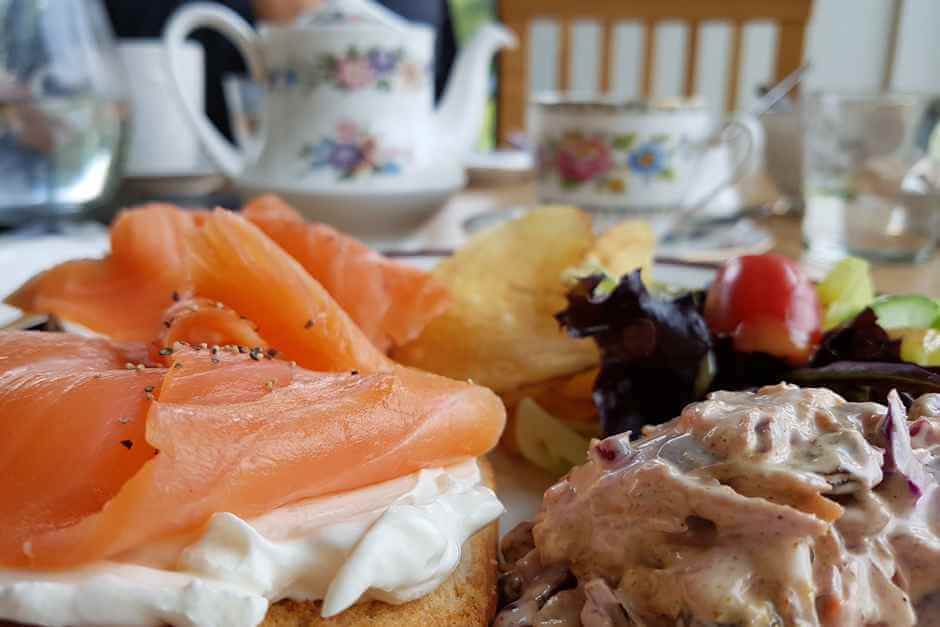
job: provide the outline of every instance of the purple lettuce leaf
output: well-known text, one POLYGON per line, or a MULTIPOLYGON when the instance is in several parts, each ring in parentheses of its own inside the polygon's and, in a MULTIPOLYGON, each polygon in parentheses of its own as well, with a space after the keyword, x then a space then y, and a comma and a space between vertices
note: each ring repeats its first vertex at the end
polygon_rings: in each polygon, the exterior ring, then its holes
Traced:
POLYGON ((811 365, 818 368, 839 361, 855 361, 901 363, 900 340, 892 339, 887 332, 877 323, 877 316, 871 308, 866 308, 852 320, 826 333, 811 365))
POLYGON ((925 393, 940 392, 940 375, 914 364, 902 363, 839 361, 820 367, 808 367, 790 371, 784 375, 783 380, 799 385, 813 387, 825 387, 833 390, 848 400, 882 402, 892 390, 896 390, 909 400, 925 393))
POLYGON ((594 275, 580 280, 568 293, 568 307, 555 316, 571 336, 579 338, 592 337, 601 352, 601 370, 594 386, 593 398, 600 414, 603 432, 608 435, 630 431, 637 436, 642 425, 662 423, 676 416, 686 404, 696 400, 696 386, 703 363, 711 348, 711 335, 693 294, 670 300, 651 295, 643 284, 638 270, 622 277, 614 289, 608 293, 597 290, 606 277, 594 275))
POLYGON ((731 390, 748 389, 765 385, 775 384, 786 379, 786 374, 793 369, 791 364, 785 359, 761 352, 740 352, 735 350, 733 337, 720 336, 713 338, 715 362, 715 377, 712 382, 712 389, 731 390))

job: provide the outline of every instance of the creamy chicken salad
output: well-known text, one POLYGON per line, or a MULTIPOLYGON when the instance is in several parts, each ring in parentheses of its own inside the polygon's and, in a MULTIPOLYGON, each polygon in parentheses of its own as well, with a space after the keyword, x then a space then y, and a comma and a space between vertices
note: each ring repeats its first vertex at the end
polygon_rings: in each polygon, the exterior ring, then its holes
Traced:
POLYGON ((493 624, 499 627, 541 625, 600 627, 745 625, 752 626, 907 626, 940 624, 940 394, 927 394, 905 404, 895 391, 888 396, 888 404, 848 402, 832 391, 782 384, 745 392, 715 392, 663 425, 647 428, 641 439, 631 442, 628 433, 593 442, 587 463, 574 469, 547 491, 535 523, 522 525, 503 538, 502 609, 493 624))

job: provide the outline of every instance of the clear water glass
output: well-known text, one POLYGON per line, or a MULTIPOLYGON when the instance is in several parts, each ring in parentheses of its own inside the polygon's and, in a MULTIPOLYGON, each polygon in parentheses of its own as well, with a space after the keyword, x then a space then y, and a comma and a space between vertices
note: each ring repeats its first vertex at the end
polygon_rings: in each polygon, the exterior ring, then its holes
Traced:
POLYGON ((36 220, 79 213, 89 206, 106 202, 115 190, 119 177, 128 127, 128 107, 123 77, 107 18, 99 0, 0 0, 0 225, 10 226, 36 220))
POLYGON ((928 115, 930 99, 920 96, 897 94, 864 95, 815 92, 801 99, 803 139, 803 188, 806 208, 803 223, 803 236, 809 263, 824 267, 849 254, 879 261, 916 261, 930 257, 936 246, 940 204, 934 162, 929 153, 935 118, 928 115))

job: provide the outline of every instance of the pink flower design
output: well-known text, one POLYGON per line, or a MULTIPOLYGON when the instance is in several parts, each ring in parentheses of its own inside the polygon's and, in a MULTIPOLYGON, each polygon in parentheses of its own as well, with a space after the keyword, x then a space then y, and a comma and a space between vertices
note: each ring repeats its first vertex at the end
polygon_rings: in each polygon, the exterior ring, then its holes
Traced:
POLYGON ((599 137, 589 137, 577 132, 570 132, 563 136, 558 146, 557 159, 557 164, 563 180, 567 182, 580 183, 608 173, 614 165, 613 156, 610 146, 599 137))
POLYGON ((309 144, 302 149, 300 158, 309 159, 313 169, 330 169, 337 173, 341 181, 368 173, 391 175, 398 174, 401 170, 401 164, 397 157, 399 151, 380 148, 378 141, 368 130, 358 126, 354 121, 343 120, 337 123, 334 135, 321 137, 317 142, 309 144))
POLYGON ((337 78, 341 87, 349 89, 357 89, 369 86, 375 81, 375 74, 366 57, 347 57, 338 61, 337 78))
POLYGON ((342 120, 337 123, 336 130, 336 140, 341 143, 345 143, 349 144, 356 143, 359 133, 359 129, 357 124, 350 120, 342 120))

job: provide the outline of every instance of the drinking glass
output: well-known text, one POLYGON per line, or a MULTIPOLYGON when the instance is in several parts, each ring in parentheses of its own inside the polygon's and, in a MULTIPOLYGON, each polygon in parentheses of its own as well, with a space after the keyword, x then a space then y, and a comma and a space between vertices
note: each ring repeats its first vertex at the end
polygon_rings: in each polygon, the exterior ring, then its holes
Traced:
POLYGON ((122 72, 107 19, 99 0, 0 0, 0 225, 13 225, 31 220, 74 214, 93 204, 106 202, 116 187, 127 131, 128 109, 122 72))
POLYGON ((926 151, 934 119, 925 115, 930 100, 923 96, 900 94, 847 94, 822 91, 806 95, 801 99, 803 139, 803 188, 805 203, 803 234, 808 263, 825 268, 846 255, 860 256, 877 261, 918 261, 930 256, 936 245, 940 204, 934 162, 926 151))

